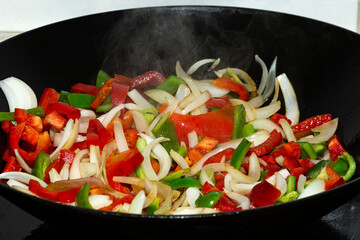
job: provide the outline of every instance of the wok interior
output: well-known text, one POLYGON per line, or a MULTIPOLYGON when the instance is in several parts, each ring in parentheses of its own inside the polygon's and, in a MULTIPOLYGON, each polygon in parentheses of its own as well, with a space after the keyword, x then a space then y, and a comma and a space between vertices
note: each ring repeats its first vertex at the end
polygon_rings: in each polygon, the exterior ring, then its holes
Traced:
MULTIPOLYGON (((277 74, 286 73, 295 88, 300 107, 301 119, 319 114, 330 113, 340 118, 338 134, 348 150, 354 157, 359 158, 360 148, 358 148, 360 128, 360 98, 358 94, 360 86, 356 81, 360 73, 360 40, 358 35, 330 25, 302 18, 276 13, 229 8, 191 7, 141 9, 108 13, 67 21, 35 30, 18 36, 0 45, 0 79, 15 76, 27 82, 34 90, 39 97, 45 87, 52 87, 59 91, 68 89, 77 82, 94 83, 99 69, 103 69, 110 74, 118 74, 134 77, 150 70, 156 70, 166 75, 175 74, 175 63, 178 59, 185 69, 198 60, 205 58, 221 58, 220 68, 230 66, 246 70, 258 83, 261 77, 261 67, 253 60, 256 53, 269 65, 278 56, 277 74)), ((6 99, 1 94, 1 111, 7 111, 6 99)), ((194 77, 209 75, 205 70, 194 77)), ((4 147, 5 136, 1 138, 4 147)))

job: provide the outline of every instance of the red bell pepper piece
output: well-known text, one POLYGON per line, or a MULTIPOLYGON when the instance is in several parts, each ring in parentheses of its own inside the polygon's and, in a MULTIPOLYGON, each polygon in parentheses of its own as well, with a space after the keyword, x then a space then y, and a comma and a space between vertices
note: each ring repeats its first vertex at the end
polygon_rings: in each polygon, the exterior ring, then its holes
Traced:
POLYGON ((268 162, 264 169, 265 170, 267 170, 268 171, 265 178, 266 179, 272 176, 273 174, 274 176, 274 173, 279 171, 282 169, 276 164, 275 164, 268 162))
POLYGON ((3 172, 10 172, 21 171, 22 169, 21 167, 14 156, 10 156, 10 158, 8 159, 6 164, 3 170, 3 172))
POLYGON ((2 122, 1 127, 3 131, 7 134, 10 132, 11 127, 15 126, 14 125, 11 121, 7 120, 6 120, 2 122))
POLYGON ((346 183, 344 179, 334 170, 333 169, 329 164, 326 164, 326 172, 328 176, 328 179, 325 180, 325 190, 328 190, 346 183))
POLYGON ((226 212, 242 210, 242 208, 237 206, 230 198, 225 195, 221 195, 220 198, 219 203, 218 201, 218 206, 214 205, 222 212, 226 212))
POLYGON ((106 168, 107 179, 110 186, 117 190, 119 190, 126 193, 131 193, 127 191, 129 190, 125 190, 120 183, 116 182, 113 181, 113 177, 116 176, 126 176, 133 172, 140 165, 144 159, 142 155, 138 150, 137 148, 134 148, 129 150, 113 155, 106 160, 105 168, 106 168))
POLYGON ((27 111, 23 109, 15 108, 14 115, 15 119, 17 122, 18 123, 22 123, 24 122, 25 124, 30 126, 34 128, 36 131, 41 132, 42 132, 43 128, 43 126, 41 117, 28 113, 27 111))
POLYGON ((250 199, 256 207, 260 207, 265 206, 272 205, 275 203, 276 199, 280 197, 281 193, 278 189, 265 180, 263 180, 258 184, 253 187, 250 193, 249 197, 250 199))
POLYGON ((224 184, 224 180, 226 173, 225 175, 221 173, 219 175, 218 173, 215 177, 215 180, 216 184, 215 186, 220 190, 218 191, 223 191, 225 186, 224 184))
POLYGON ((282 148, 286 153, 286 155, 293 158, 297 160, 301 157, 301 148, 299 144, 292 141, 281 146, 281 150, 282 148))
POLYGON ((40 134, 35 129, 30 126, 26 125, 23 132, 22 132, 21 136, 21 140, 22 140, 34 146, 37 144, 39 137, 40 134))
POLYGON ((225 142, 230 141, 233 129, 234 108, 230 106, 227 106, 217 111, 209 112, 204 114, 196 115, 185 115, 174 113, 170 116, 170 120, 174 123, 175 131, 179 142, 183 141, 188 145, 188 134, 193 130, 200 136, 207 136, 216 139, 220 142, 225 142))
POLYGON ((250 97, 250 95, 248 91, 244 86, 239 83, 238 83, 227 77, 223 76, 209 83, 223 89, 227 89, 231 91, 235 92, 239 95, 239 99, 246 101, 248 101, 250 97))
POLYGON ((322 115, 319 115, 312 117, 309 118, 291 127, 294 133, 301 131, 308 130, 319 126, 331 120, 332 117, 331 114, 326 114, 322 115))
POLYGON ((298 161, 302 168, 304 168, 305 172, 306 171, 315 165, 312 163, 310 158, 306 158, 308 159, 299 159, 298 161))
POLYGON ((60 96, 60 95, 55 89, 51 88, 45 88, 40 98, 39 103, 38 105, 42 107, 45 112, 46 112, 49 105, 53 103, 57 102, 60 96))
POLYGON ((269 138, 264 142, 255 147, 251 147, 249 150, 249 154, 250 153, 254 152, 257 156, 262 156, 270 152, 281 143, 282 139, 282 134, 276 130, 273 130, 270 134, 269 138))
POLYGON ((73 151, 69 150, 62 149, 60 152, 59 157, 49 165, 45 171, 44 180, 45 182, 49 183, 50 181, 49 175, 49 171, 54 168, 59 174, 61 170, 66 162, 67 162, 71 165, 75 157, 75 153, 73 151))
POLYGON ((99 92, 100 88, 96 86, 92 85, 85 84, 81 83, 77 83, 71 87, 71 92, 76 93, 87 94, 95 96, 99 92))
POLYGON ((72 147, 69 149, 73 152, 78 149, 80 150, 87 149, 88 147, 87 141, 85 140, 83 141, 74 143, 72 147))
POLYGON ((125 103, 128 92, 129 91, 132 79, 129 78, 121 75, 115 75, 115 79, 112 83, 111 90, 111 94, 112 106, 114 107, 119 105, 125 103))
POLYGON ((46 115, 47 115, 55 111, 66 116, 69 119, 74 119, 72 120, 79 119, 80 117, 80 110, 68 104, 60 102, 55 102, 51 104, 49 104, 49 105, 46 112, 45 111, 46 115))
POLYGON ((132 128, 128 129, 124 131, 125 138, 128 144, 129 149, 130 148, 134 148, 136 144, 136 142, 138 138, 138 131, 136 129, 132 128))
POLYGON ((46 115, 44 119, 44 125, 46 126, 50 125, 54 127, 60 131, 61 130, 65 127, 67 120, 58 113, 59 112, 54 111, 46 115))
POLYGON ((99 146, 101 150, 112 138, 112 136, 106 129, 98 119, 91 119, 89 122, 89 126, 87 130, 86 137, 87 135, 87 144, 90 149, 91 144, 92 145, 99 146))
POLYGON ((208 100, 205 104, 208 109, 215 108, 222 108, 228 105, 232 105, 231 104, 229 100, 229 98, 227 95, 223 97, 213 97, 208 100))
POLYGON ((221 192, 217 187, 212 185, 208 182, 206 181, 201 188, 201 191, 203 194, 204 195, 208 193, 213 191, 220 192, 221 192))
POLYGON ((55 191, 47 189, 41 186, 39 182, 35 180, 31 179, 29 182, 29 190, 38 196, 46 199, 54 201, 58 201, 58 197, 59 191, 55 191))
POLYGON ((329 140, 328 145, 328 147, 330 155, 330 158, 335 162, 337 161, 338 157, 343 155, 344 151, 345 153, 346 151, 342 145, 337 135, 335 135, 329 140))
POLYGON ((165 79, 165 77, 160 73, 156 71, 149 71, 145 73, 138 76, 133 79, 132 78, 132 82, 131 89, 138 88, 142 88, 146 87, 150 85, 153 86, 157 86, 161 84, 165 79))
POLYGON ((223 157, 225 156, 225 160, 227 160, 231 158, 232 157, 235 150, 236 149, 230 148, 228 148, 210 157, 204 164, 204 166, 211 163, 220 163, 223 157))
POLYGON ((276 113, 272 115, 270 119, 270 120, 278 125, 280 125, 279 122, 280 119, 285 119, 291 126, 292 121, 285 116, 281 114, 276 113))
POLYGON ((114 78, 112 78, 105 82, 96 95, 94 100, 92 104, 91 105, 92 108, 96 110, 110 93, 111 93, 112 85, 114 78))
POLYGON ((71 189, 63 191, 62 191, 58 193, 58 201, 61 203, 71 203, 75 201, 76 196, 79 191, 81 187, 76 187, 71 189))

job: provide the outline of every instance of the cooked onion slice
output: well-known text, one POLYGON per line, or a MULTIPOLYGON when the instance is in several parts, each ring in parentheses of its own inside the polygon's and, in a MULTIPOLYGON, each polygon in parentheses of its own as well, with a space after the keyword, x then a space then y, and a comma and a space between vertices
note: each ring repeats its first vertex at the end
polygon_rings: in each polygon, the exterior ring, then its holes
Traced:
POLYGON ((295 92, 291 83, 285 73, 283 73, 276 78, 278 79, 280 86, 280 88, 284 97, 286 114, 285 112, 286 117, 291 120, 293 126, 299 122, 300 112, 299 110, 297 98, 295 92))
POLYGON ((268 81, 268 75, 269 75, 267 66, 266 65, 262 59, 256 54, 255 57, 255 61, 259 63, 262 69, 262 76, 258 89, 258 94, 261 95, 262 95, 264 91, 268 81))
POLYGON ((178 89, 175 95, 175 98, 179 100, 180 101, 181 101, 187 96, 191 93, 191 92, 190 88, 185 85, 187 84, 181 84, 178 89))
POLYGON ((128 146, 123 129, 122 125, 120 121, 114 121, 114 132, 115 138, 119 152, 123 152, 129 150, 128 146))
POLYGON ((151 89, 146 91, 143 93, 152 99, 161 104, 165 103, 168 104, 172 103, 172 102, 176 101, 176 98, 172 95, 165 91, 160 89, 151 89))
POLYGON ((266 100, 270 97, 274 90, 275 81, 276 73, 277 57, 275 57, 275 59, 273 61, 269 71, 269 78, 267 82, 267 85, 263 94, 264 95, 264 99, 266 100))
POLYGON ((130 110, 130 112, 133 117, 136 129, 139 131, 137 132, 144 132, 148 130, 149 124, 142 113, 138 111, 134 110, 130 110))
POLYGON ((152 107, 152 106, 139 92, 135 89, 134 89, 130 91, 129 90, 128 95, 134 103, 144 108, 145 109, 151 109, 152 107))
POLYGON ((230 174, 233 179, 239 183, 247 183, 247 184, 256 182, 257 180, 258 179, 254 179, 246 175, 237 169, 230 165, 225 165, 226 171, 230 174))
POLYGON ((257 181, 260 177, 261 172, 260 163, 258 158, 255 153, 252 153, 249 158, 249 167, 248 176, 253 179, 257 181))
POLYGON ((293 142, 297 141, 297 140, 291 127, 287 120, 283 119, 281 119, 280 118, 279 123, 281 126, 288 141, 288 142, 295 141, 293 142))
POLYGON ((337 129, 338 123, 338 118, 336 118, 319 126, 310 130, 313 132, 319 132, 319 134, 317 136, 313 137, 304 137, 298 140, 299 141, 304 141, 312 143, 317 143, 329 140, 335 133, 337 129))
POLYGON ((99 117, 98 119, 103 125, 106 128, 111 121, 115 118, 116 118, 120 116, 120 112, 124 107, 124 105, 122 104, 119 105, 113 108, 107 113, 99 117))
POLYGON ((232 192, 225 190, 226 195, 231 199, 237 204, 237 206, 242 208, 242 210, 250 209, 250 202, 249 198, 241 194, 234 192, 232 192))
POLYGON ((249 123, 253 125, 255 129, 259 130, 262 129, 269 131, 267 132, 272 132, 274 129, 283 134, 282 135, 284 138, 285 136, 285 135, 282 129, 282 128, 272 121, 268 119, 257 119, 249 123))
POLYGON ((206 64, 210 63, 214 63, 218 60, 216 59, 203 59, 201 60, 200 60, 196 62, 188 69, 187 74, 190 75, 194 73, 197 69, 206 64))
POLYGON ((14 77, 8 77, 0 82, 0 87, 3 91, 6 98, 8 102, 10 112, 14 112, 15 108, 29 109, 32 108, 37 107, 38 103, 37 104, 37 99, 35 94, 33 91, 26 83, 19 79, 14 77))
POLYGON ((278 112, 281 107, 281 103, 282 102, 278 101, 274 103, 273 103, 261 108, 257 109, 256 110, 256 118, 259 119, 265 119, 271 117, 274 113, 278 112))
POLYGON ((188 105, 182 110, 182 114, 184 114, 184 115, 202 106, 211 98, 211 93, 210 95, 209 91, 206 91, 204 92, 192 102, 188 105))
POLYGON ((325 191, 325 181, 322 179, 316 179, 310 183, 303 191, 299 196, 298 199, 299 199, 311 196, 322 192, 325 191))
POLYGON ((89 201, 91 205, 94 209, 100 209, 110 205, 114 202, 111 200, 109 195, 95 194, 91 194, 93 195, 89 195, 89 201))
POLYGON ((230 92, 230 90, 220 88, 212 84, 209 83, 213 81, 214 80, 194 80, 192 81, 196 84, 200 91, 201 92, 209 91, 212 97, 220 97, 224 96, 230 92))
POLYGON ((178 153, 172 149, 170 151, 170 155, 173 160, 183 169, 189 168, 189 166, 185 159, 178 153))
POLYGON ((185 192, 186 197, 184 201, 185 202, 187 202, 190 207, 196 207, 195 201, 196 202, 197 198, 198 199, 201 194, 200 190, 194 187, 189 187, 185 192))
POLYGON ((76 153, 75 157, 71 166, 69 174, 69 179, 76 179, 81 178, 80 165, 80 160, 85 156, 89 154, 89 153, 88 149, 83 149, 76 153))
POLYGON ((31 174, 32 172, 32 170, 21 156, 18 151, 18 149, 14 149, 14 151, 16 158, 18 162, 21 167, 22 168, 27 172, 31 174))
POLYGON ((38 181, 42 187, 47 187, 47 185, 45 182, 38 178, 28 173, 20 172, 6 172, 0 174, 0 179, 13 179, 26 184, 29 184, 30 179, 38 181))

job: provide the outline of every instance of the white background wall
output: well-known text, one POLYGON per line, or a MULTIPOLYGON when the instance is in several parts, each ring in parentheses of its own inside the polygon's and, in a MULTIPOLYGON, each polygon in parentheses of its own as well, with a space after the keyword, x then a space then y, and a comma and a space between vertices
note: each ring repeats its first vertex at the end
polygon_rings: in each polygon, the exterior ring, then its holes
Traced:
POLYGON ((288 13, 307 17, 331 23, 353 31, 357 31, 358 0, 179 0, 175 1, 163 0, 66 0, 0 0, 0 32, 20 32, 29 30, 40 26, 70 18, 101 12, 123 9, 153 6, 180 5, 217 5, 242 7, 259 9, 263 9, 288 13))

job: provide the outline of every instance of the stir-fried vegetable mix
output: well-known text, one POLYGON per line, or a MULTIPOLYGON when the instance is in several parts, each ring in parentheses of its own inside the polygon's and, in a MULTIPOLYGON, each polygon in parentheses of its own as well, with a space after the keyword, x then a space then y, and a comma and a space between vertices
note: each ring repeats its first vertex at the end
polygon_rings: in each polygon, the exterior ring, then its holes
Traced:
POLYGON ((117 75, 112 76, 100 70, 95 86, 82 83, 76 84, 68 91, 45 88, 38 103, 31 90, 23 81, 11 77, 0 82, 0 86, 8 97, 10 112, 0 113, 1 129, 7 134, 8 146, 3 155, 4 167, 0 179, 10 186, 33 195, 65 204, 107 211, 142 214, 193 214, 238 211, 292 201, 331 189, 344 184, 354 175, 356 166, 354 158, 346 151, 336 135, 338 120, 327 113, 309 118, 299 122, 300 114, 294 89, 285 73, 275 77, 276 58, 268 71, 264 62, 257 55, 255 59, 261 66, 263 73, 258 85, 244 70, 233 68, 216 70, 220 59, 207 59, 197 62, 186 73, 177 61, 176 74, 165 78, 160 72, 150 71, 133 78, 117 75), (195 80, 191 75, 208 63, 213 63, 209 70, 215 73, 212 80, 195 80), (284 113, 279 113, 281 109, 280 93, 284 100, 284 113), (15 92, 11 88, 14 84, 17 88, 15 92))

